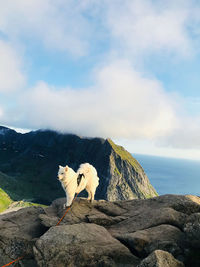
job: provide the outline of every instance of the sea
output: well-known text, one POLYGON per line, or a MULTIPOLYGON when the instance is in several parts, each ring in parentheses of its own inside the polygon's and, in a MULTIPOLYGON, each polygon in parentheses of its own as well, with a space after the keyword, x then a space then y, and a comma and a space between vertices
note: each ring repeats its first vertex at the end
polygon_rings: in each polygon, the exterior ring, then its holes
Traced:
POLYGON ((181 159, 153 156, 136 154, 132 154, 139 162, 143 168, 149 179, 151 183, 157 191, 159 195, 168 194, 190 194, 200 196, 200 161, 181 159))

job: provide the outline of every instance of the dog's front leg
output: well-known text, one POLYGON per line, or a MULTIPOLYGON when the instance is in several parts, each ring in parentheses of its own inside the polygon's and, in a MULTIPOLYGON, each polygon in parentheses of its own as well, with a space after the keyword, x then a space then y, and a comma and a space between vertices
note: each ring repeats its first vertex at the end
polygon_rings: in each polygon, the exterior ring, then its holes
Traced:
POLYGON ((67 194, 66 197, 66 202, 63 207, 64 209, 71 206, 72 204, 72 202, 74 198, 74 193, 73 195, 71 194, 72 195, 67 194))
POLYGON ((87 200, 91 200, 91 193, 92 192, 88 191, 88 196, 87 200))
POLYGON ((69 203, 69 198, 67 194, 66 195, 66 203, 64 203, 63 208, 64 209, 65 209, 70 206, 69 203))

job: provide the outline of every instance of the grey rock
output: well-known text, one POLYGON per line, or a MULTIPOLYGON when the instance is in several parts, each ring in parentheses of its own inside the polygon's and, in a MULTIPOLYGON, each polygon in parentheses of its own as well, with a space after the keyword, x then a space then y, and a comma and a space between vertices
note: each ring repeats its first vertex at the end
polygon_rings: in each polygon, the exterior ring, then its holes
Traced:
POLYGON ((176 227, 169 225, 163 225, 165 224, 139 231, 133 233, 129 233, 122 235, 115 235, 115 237, 128 247, 128 248, 140 257, 145 257, 151 253, 155 250, 159 249, 167 251, 171 253, 176 257, 182 257, 183 252, 181 246, 182 242, 184 239, 184 234, 176 227))
MULTIPOLYGON (((108 226, 119 222, 127 218, 122 215, 126 212, 126 210, 111 202, 103 201, 95 201, 92 203, 83 198, 78 198, 73 204, 70 211, 64 218, 61 224, 72 224, 84 222, 88 222, 93 223, 104 226, 108 226)), ((63 199, 58 199, 54 201, 50 207, 44 209, 45 213, 39 216, 43 224, 48 227, 57 225, 56 224, 63 215, 64 214, 63 205, 65 202, 65 198, 61 198, 63 199)))
POLYGON ((173 195, 164 195, 158 200, 161 202, 166 202, 167 206, 168 205, 177 211, 190 215, 190 214, 200 212, 200 197, 191 195, 184 195, 186 196, 181 195, 177 195, 175 200, 173 195))
POLYGON ((155 250, 155 251, 142 261, 138 266, 139 267, 184 267, 184 264, 181 262, 177 260, 169 253, 165 251, 159 250, 155 250))
POLYGON ((116 233, 120 233, 122 234, 127 232, 131 233, 137 231, 163 224, 168 224, 173 225, 181 229, 182 229, 186 219, 187 215, 181 212, 179 212, 170 207, 170 202, 167 206, 167 202, 160 203, 160 197, 156 198, 143 201, 137 201, 139 200, 132 201, 128 201, 117 203, 115 204, 120 204, 120 206, 126 208, 127 212, 123 213, 123 216, 127 216, 127 220, 122 221, 118 224, 113 225, 108 229, 113 235, 116 233))
POLYGON ((29 259, 26 266, 31 266, 31 261, 35 262, 33 258, 33 245, 36 239, 42 235, 46 230, 46 229, 41 223, 38 217, 40 214, 45 213, 43 209, 39 207, 32 207, 28 208, 25 208, 15 212, 11 212, 0 216, 0 266, 1 266, 19 257, 24 256, 29 259))
POLYGON ((65 198, 58 199, 53 201, 52 205, 46 208, 38 208, 34 207, 22 209, 16 212, 0 215, 0 262, 0 266, 26 253, 26 258, 21 261, 24 266, 57 266, 55 267, 74 266, 135 266, 142 264, 141 266, 183 266, 178 260, 184 262, 186 267, 199 267, 200 260, 199 253, 200 242, 199 235, 199 209, 200 207, 199 198, 194 196, 166 195, 150 199, 139 199, 109 202, 104 200, 95 201, 92 203, 83 198, 77 198, 69 211, 58 226, 55 226, 65 212, 63 205, 65 198), (157 251, 162 249, 162 253, 157 251))
POLYGON ((188 218, 184 226, 184 231, 186 234, 187 239, 189 243, 195 247, 196 247, 200 248, 200 241, 199 243, 200 237, 200 213, 194 213, 188 218))
POLYGON ((111 236, 105 228, 94 224, 80 223, 82 224, 64 225, 57 227, 53 227, 40 238, 35 244, 34 251, 35 257, 39 266, 46 266, 50 267, 57 266, 96 266, 137 266, 139 260, 134 256, 130 252, 125 246, 111 236))
POLYGON ((188 266, 199 267, 200 265, 200 252, 199 254, 200 248, 200 213, 194 213, 188 217, 184 226, 184 232, 186 237, 185 252, 185 261, 187 265, 188 266))

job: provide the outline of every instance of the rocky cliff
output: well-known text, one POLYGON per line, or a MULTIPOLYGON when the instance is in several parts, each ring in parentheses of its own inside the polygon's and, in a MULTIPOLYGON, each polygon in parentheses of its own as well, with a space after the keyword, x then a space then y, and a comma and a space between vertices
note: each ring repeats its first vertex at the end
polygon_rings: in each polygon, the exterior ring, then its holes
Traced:
POLYGON ((24 134, 21 134, 4 127, 0 127, 0 187, 14 200, 19 200, 24 199, 27 201, 48 204, 58 197, 64 196, 64 192, 57 178, 58 165, 68 165, 76 170, 81 163, 88 162, 96 167, 100 180, 100 184, 96 193, 96 199, 117 200, 121 200, 137 198, 148 198, 158 195, 151 185, 144 171, 138 162, 123 148, 114 144, 113 140, 96 138, 91 139, 69 134, 63 134, 51 131, 37 131, 24 134))
POLYGON ((0 215, 0 266, 1 266, 19 257, 24 256, 15 266, 35 267, 38 266, 45 267, 66 267, 83 267, 90 266, 105 267, 109 266, 166 267, 195 267, 200 266, 200 257, 199 253, 200 245, 200 198, 195 196, 188 196, 166 195, 144 200, 140 199, 109 202, 103 200, 95 201, 91 204, 85 199, 79 198, 74 202, 71 209, 66 215, 61 223, 57 227, 56 225, 60 217, 64 214, 63 205, 65 199, 57 199, 47 208, 36 207, 24 208, 16 212, 11 212, 0 215))

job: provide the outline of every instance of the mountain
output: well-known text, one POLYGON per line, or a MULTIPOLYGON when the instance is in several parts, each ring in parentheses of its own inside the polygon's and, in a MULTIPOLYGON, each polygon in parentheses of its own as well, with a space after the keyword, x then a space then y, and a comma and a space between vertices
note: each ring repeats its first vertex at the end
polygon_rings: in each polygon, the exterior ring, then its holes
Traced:
POLYGON ((81 163, 88 162, 94 166, 97 170, 100 181, 95 198, 98 199, 105 199, 110 201, 119 200, 124 200, 136 198, 149 198, 158 195, 150 183, 143 169, 137 161, 122 147, 115 144, 111 139, 91 138, 84 138, 70 134, 64 134, 48 130, 33 131, 25 134, 18 133, 8 128, 0 126, 0 187, 14 200, 23 200, 45 204, 49 204, 52 200, 65 195, 60 183, 57 179, 58 166, 67 164, 76 171, 81 163))

